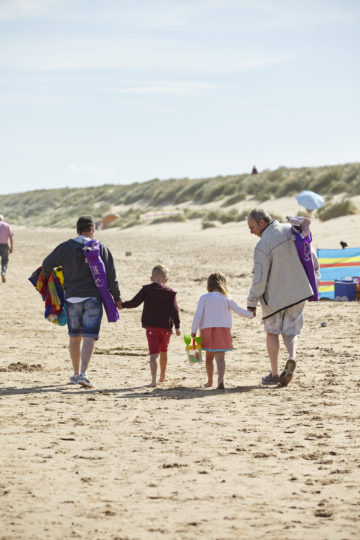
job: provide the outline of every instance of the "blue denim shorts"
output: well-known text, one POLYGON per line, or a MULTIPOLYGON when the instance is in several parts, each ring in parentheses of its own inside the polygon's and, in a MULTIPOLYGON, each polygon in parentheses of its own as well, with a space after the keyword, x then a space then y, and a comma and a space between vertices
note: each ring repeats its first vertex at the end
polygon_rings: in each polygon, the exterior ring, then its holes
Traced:
POLYGON ((84 337, 92 337, 98 340, 103 311, 101 299, 92 297, 80 302, 74 303, 66 301, 66 308, 68 331, 69 336, 74 337, 81 335, 84 337))

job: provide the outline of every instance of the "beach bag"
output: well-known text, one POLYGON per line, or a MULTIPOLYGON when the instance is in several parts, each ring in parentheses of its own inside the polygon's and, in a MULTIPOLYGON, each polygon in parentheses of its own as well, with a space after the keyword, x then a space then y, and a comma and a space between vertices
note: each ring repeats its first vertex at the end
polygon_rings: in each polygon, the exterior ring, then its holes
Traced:
POLYGON ((304 217, 299 216, 295 217, 290 217, 289 221, 291 225, 292 231, 299 257, 313 291, 313 295, 307 301, 319 301, 320 297, 317 284, 312 254, 311 241, 312 243, 312 236, 310 229, 311 219, 304 217))
POLYGON ((312 256, 311 244, 312 240, 312 236, 310 232, 303 238, 298 232, 294 232, 296 245, 300 260, 302 264, 314 293, 307 301, 319 301, 319 295, 312 256))
POLYGON ((191 364, 198 363, 202 363, 202 337, 197 337, 193 338, 188 334, 184 334, 184 341, 186 345, 186 355, 187 359, 191 364))
POLYGON ((360 278, 359 276, 355 276, 354 275, 353 280, 356 284, 356 300, 360 300, 360 278))

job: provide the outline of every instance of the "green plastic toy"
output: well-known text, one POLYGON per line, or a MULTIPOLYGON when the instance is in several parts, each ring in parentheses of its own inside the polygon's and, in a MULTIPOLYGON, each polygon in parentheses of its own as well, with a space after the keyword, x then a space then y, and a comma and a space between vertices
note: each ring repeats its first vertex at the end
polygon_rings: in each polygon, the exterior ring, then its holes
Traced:
POLYGON ((184 334, 184 341, 186 345, 186 349, 187 357, 190 363, 198 363, 202 362, 202 338, 198 337, 192 338, 190 334, 184 334))

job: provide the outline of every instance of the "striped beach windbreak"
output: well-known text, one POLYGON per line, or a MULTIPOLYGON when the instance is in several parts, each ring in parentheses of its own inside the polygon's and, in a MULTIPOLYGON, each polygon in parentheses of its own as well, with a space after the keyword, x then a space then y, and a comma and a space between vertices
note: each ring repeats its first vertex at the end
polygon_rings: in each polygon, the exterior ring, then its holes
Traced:
POLYGON ((334 280, 342 280, 348 277, 360 276, 360 247, 358 248, 332 249, 317 249, 317 255, 319 260, 321 276, 319 287, 320 298, 334 298, 334 280))

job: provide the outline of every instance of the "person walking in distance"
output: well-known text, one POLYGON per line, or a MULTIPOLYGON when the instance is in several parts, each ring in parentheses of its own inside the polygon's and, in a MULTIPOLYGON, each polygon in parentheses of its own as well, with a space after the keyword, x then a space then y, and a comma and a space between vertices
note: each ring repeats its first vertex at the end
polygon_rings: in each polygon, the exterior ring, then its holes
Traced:
POLYGON ((13 252, 14 243, 13 240, 13 233, 11 228, 9 224, 5 222, 2 215, 0 215, 0 247, 1 269, 1 278, 3 283, 7 282, 6 281, 6 273, 9 259, 9 255, 13 252), (10 241, 10 246, 8 245, 10 241))

